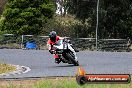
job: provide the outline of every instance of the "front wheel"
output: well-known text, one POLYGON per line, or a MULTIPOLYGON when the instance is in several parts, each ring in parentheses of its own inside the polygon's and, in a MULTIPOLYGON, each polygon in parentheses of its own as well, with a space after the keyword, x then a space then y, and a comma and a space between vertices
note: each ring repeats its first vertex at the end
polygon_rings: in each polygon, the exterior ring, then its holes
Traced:
POLYGON ((75 60, 75 58, 73 54, 74 53, 69 53, 71 52, 67 53, 67 56, 75 66, 79 66, 79 62, 75 60))

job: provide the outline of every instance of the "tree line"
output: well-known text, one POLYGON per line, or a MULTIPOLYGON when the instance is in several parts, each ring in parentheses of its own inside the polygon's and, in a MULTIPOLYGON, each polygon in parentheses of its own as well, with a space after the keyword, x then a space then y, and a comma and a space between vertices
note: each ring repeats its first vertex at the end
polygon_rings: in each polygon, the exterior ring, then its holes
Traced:
MULTIPOLYGON (((130 0, 98 0, 100 1, 99 8, 99 22, 98 37, 101 38, 128 38, 128 37, 132 39, 132 1, 130 0)), ((91 24, 91 27, 87 29, 89 30, 93 30, 95 34, 96 18, 96 13, 97 0, 67 0, 69 1, 70 13, 75 14, 78 19, 82 20, 82 22, 85 22, 88 18, 91 19, 89 23, 91 24)))
MULTIPOLYGON (((64 7, 64 11, 68 11, 68 14, 65 13, 60 16, 56 15, 55 13, 56 7, 55 0, 8 0, 6 4, 0 20, 0 33, 4 33, 23 34, 30 34, 39 35, 41 34, 46 35, 52 30, 56 30, 58 34, 62 36, 77 37, 95 37, 96 21, 96 16, 97 12, 96 10, 97 4, 97 0, 60 0, 60 4, 64 7)), ((129 37, 130 38, 132 39, 132 1, 130 0, 100 0, 99 7, 99 23, 98 34, 98 38, 102 39, 103 38, 121 38, 125 39, 129 37)))

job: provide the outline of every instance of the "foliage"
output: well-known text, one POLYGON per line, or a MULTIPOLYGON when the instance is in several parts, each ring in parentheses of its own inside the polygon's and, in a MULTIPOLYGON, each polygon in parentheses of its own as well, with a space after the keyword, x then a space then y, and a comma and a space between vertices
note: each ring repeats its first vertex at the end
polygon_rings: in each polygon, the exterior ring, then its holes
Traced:
POLYGON ((131 0, 110 0, 112 1, 107 0, 103 0, 101 3, 100 8, 101 8, 100 13, 100 30, 102 34, 100 34, 100 37, 103 38, 124 38, 131 37, 132 39, 131 35, 132 37, 132 21, 131 23, 132 19, 132 2, 129 1, 131 0))
POLYGON ((46 23, 48 19, 52 18, 54 13, 54 7, 52 3, 48 0, 8 0, 7 4, 6 5, 5 9, 2 15, 2 17, 5 19, 0 18, 2 19, 0 22, 1 31, 5 31, 9 33, 18 34, 39 34, 41 32, 42 26, 42 25, 46 23))
MULTIPOLYGON (((63 36, 78 37, 95 37, 96 21, 96 14, 97 0, 64 0, 60 3, 69 14, 68 15, 60 16, 53 16, 55 8, 55 1, 53 0, 8 0, 8 2, 2 15, 0 21, 0 34, 4 33, 23 34, 37 34, 35 35, 42 34, 47 35, 52 29, 56 30, 59 34, 63 36), (52 19, 49 18, 54 18, 52 19)), ((132 1, 128 0, 98 0, 100 1, 99 8, 99 20, 98 37, 99 39, 106 38, 126 38, 130 37, 132 40, 132 1)))
POLYGON ((78 0, 65 0, 67 1, 65 5, 66 8, 68 8, 68 13, 75 15, 75 18, 79 19, 79 20, 81 23, 81 25, 77 25, 73 26, 75 27, 74 33, 79 37, 95 37, 95 32, 96 18, 96 14, 95 16, 96 12, 96 1, 94 0, 88 0, 90 1, 84 0, 86 1, 78 0), (89 26, 85 25, 88 24, 89 24, 89 26))
POLYGON ((90 23, 91 19, 90 18, 86 19, 84 23, 83 23, 79 20, 74 18, 76 17, 69 15, 68 15, 64 17, 62 16, 55 16, 53 20, 51 20, 45 24, 43 29, 42 34, 48 35, 51 30, 55 30, 58 34, 58 35, 62 36, 73 37, 87 37, 85 36, 89 37, 93 37, 92 35, 94 34, 92 33, 90 27, 91 29, 91 25, 90 23), (91 36, 88 35, 91 34, 91 36), (87 31, 87 35, 86 33, 87 31), (85 30, 86 29, 88 30, 85 30))
POLYGON ((76 17, 83 21, 85 21, 85 18, 86 20, 89 16, 90 18, 90 16, 94 11, 96 7, 96 1, 94 0, 88 0, 90 1, 86 0, 68 0, 67 6, 69 7, 68 11, 71 13, 76 15, 76 17))
MULTIPOLYGON (((132 39, 132 22, 132 1, 128 0, 100 0, 99 9, 99 27, 98 32, 99 38, 125 38, 130 37, 132 39)), ((96 10, 97 0, 67 0, 67 7, 69 8, 68 11, 69 13, 73 14, 80 20, 84 23, 86 19, 90 18, 91 19, 92 19, 90 24, 92 25, 91 29, 94 33, 95 32, 96 22, 96 10)), ((84 30, 87 31, 87 29, 84 30)), ((81 30, 80 27, 79 29, 81 30)), ((80 34, 83 35, 85 34, 80 34)), ((87 33, 86 31, 85 33, 87 33)), ((87 37, 86 35, 85 37, 87 37)))

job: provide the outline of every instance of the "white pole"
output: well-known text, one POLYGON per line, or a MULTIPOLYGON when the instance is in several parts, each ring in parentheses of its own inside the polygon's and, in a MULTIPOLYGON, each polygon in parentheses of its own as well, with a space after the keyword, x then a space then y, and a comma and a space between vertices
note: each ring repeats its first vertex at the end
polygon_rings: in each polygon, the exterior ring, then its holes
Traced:
POLYGON ((23 45, 24 35, 22 35, 22 38, 21 49, 23 49, 23 45))
POLYGON ((97 18, 96 22, 97 20, 96 25, 96 50, 98 50, 98 17, 99 5, 99 0, 97 2, 97 18))

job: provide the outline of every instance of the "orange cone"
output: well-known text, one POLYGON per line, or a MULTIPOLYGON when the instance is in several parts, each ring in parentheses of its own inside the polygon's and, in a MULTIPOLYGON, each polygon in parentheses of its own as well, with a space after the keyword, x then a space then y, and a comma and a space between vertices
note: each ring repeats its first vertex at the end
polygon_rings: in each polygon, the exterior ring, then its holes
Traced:
POLYGON ((85 70, 81 67, 79 67, 78 70, 79 74, 78 75, 84 76, 86 74, 85 70))

